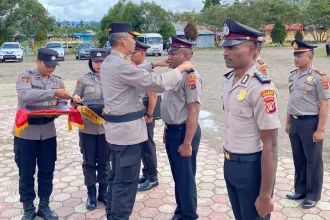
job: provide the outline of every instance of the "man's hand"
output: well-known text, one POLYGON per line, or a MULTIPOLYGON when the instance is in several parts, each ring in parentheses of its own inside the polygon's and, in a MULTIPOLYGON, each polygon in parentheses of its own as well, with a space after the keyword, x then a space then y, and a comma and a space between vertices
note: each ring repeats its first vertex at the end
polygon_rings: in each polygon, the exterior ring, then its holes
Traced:
POLYGON ((145 117, 144 117, 147 124, 154 122, 153 121, 153 117, 151 117, 151 118, 146 115, 145 117))
POLYGON ((73 102, 76 103, 80 103, 82 100, 80 96, 76 95, 75 94, 72 98, 73 102))
POLYGON ((182 157, 190 157, 192 154, 192 148, 191 144, 189 144, 183 143, 183 144, 179 146, 178 151, 182 157))
POLYGON ((320 131, 318 130, 314 132, 313 137, 313 142, 318 142, 324 139, 325 135, 323 131, 320 131))
POLYGON ((255 206, 259 216, 261 217, 265 217, 269 214, 274 210, 274 203, 272 199, 270 198, 265 198, 258 196, 255 202, 255 206))
POLYGON ((64 89, 55 89, 54 91, 55 97, 59 97, 57 98, 62 99, 68 100, 72 98, 71 94, 67 91, 64 89))
POLYGON ((195 67, 192 65, 190 61, 185 61, 185 62, 178 66, 176 69, 180 71, 181 72, 182 72, 186 71, 191 70, 195 71, 195 67))
POLYGON ((168 59, 164 59, 166 60, 157 61, 153 62, 153 66, 156 67, 165 67, 169 66, 169 64, 168 59))
POLYGON ((289 136, 290 132, 290 124, 286 123, 285 130, 285 131, 289 136))

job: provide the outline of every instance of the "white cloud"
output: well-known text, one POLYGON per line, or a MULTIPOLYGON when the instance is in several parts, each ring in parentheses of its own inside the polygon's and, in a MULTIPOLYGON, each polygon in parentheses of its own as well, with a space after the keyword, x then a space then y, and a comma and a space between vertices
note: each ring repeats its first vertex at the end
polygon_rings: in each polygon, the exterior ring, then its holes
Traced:
MULTIPOLYGON (((118 2, 118 0, 39 0, 49 12, 52 15, 56 17, 56 19, 63 20, 71 20, 79 21, 81 20, 88 21, 92 20, 96 21, 100 21, 107 12, 109 8, 118 2)), ((197 11, 202 10, 203 6, 202 0, 189 0, 191 1, 183 0, 154 0, 157 4, 161 5, 164 9, 174 11, 191 11, 195 9, 197 11)), ((140 0, 130 0, 135 3, 140 3, 140 0)), ((145 0, 150 2, 153 0, 145 0)))

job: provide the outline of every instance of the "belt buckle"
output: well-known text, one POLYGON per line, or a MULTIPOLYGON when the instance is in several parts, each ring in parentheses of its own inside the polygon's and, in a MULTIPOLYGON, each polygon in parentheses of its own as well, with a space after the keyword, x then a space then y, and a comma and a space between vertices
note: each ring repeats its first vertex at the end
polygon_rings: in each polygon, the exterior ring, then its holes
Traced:
POLYGON ((298 119, 298 116, 294 115, 291 116, 295 119, 298 119))
POLYGON ((227 152, 225 152, 225 156, 227 160, 230 160, 230 154, 227 152))

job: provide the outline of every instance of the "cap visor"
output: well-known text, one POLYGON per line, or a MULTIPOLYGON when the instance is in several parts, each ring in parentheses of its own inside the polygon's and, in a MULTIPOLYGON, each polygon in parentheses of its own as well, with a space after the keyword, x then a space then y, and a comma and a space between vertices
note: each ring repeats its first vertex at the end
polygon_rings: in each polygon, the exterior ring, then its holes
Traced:
POLYGON ((238 45, 243 43, 247 41, 245 40, 224 40, 221 44, 222 47, 225 47, 238 45))
POLYGON ((137 32, 128 32, 132 35, 135 36, 139 36, 141 34, 137 32))
POLYGON ((94 58, 89 58, 93 61, 100 61, 98 60, 104 61, 106 57, 92 57, 94 58))
POLYGON ((57 60, 53 61, 43 61, 46 66, 53 67, 57 65, 60 66, 57 60))
POLYGON ((179 50, 180 49, 182 48, 174 47, 170 47, 168 50, 168 52, 175 51, 179 50))

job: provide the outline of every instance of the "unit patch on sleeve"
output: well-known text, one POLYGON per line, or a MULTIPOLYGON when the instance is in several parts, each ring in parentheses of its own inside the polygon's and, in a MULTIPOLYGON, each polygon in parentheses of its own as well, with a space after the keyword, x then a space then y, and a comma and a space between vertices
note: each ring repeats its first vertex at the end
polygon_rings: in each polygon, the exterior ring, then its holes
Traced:
POLYGON ((196 89, 197 86, 196 81, 196 75, 189 75, 188 77, 187 75, 188 85, 189 83, 189 88, 192 90, 196 89))
POLYGON ((271 89, 267 89, 262 91, 261 92, 260 94, 263 99, 264 99, 264 103, 266 108, 266 112, 269 114, 271 114, 275 113, 277 108, 276 108, 275 91, 271 89))

